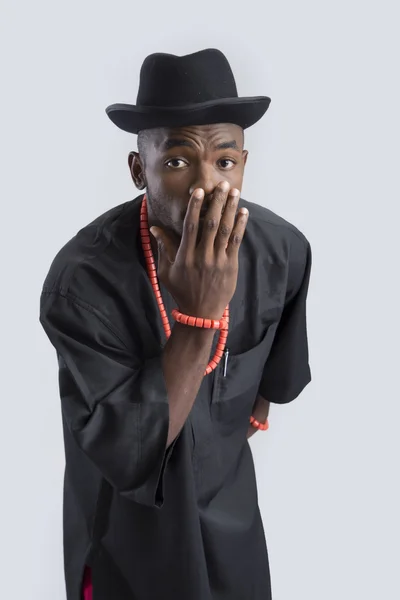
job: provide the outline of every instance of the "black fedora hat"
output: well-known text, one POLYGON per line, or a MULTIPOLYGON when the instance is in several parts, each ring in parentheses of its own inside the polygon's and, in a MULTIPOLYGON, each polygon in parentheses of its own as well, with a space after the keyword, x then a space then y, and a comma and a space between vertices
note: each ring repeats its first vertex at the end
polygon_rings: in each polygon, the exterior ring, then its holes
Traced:
POLYGON ((231 123, 239 125, 244 129, 249 127, 258 121, 268 109, 271 99, 265 96, 247 97, 238 97, 235 79, 228 61, 224 54, 216 49, 206 49, 195 53, 183 56, 160 53, 152 54, 145 59, 141 68, 139 89, 136 105, 124 104, 114 104, 106 108, 106 112, 113 123, 123 130, 136 135, 140 130, 162 127, 178 127, 222 123, 231 123))

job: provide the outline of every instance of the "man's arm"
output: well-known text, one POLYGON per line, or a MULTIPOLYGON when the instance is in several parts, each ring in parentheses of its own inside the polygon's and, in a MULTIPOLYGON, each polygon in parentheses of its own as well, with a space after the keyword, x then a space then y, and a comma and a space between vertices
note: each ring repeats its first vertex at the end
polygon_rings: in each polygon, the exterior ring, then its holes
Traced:
MULTIPOLYGON (((270 403, 266 400, 260 395, 258 395, 254 406, 252 414, 256 420, 264 424, 269 415, 270 403)), ((248 429, 247 438, 248 439, 255 433, 258 431, 256 428, 250 425, 248 429)))
MULTIPOLYGON (((150 231, 158 243, 158 276, 176 302, 182 312, 187 315, 205 317, 216 320, 221 318, 235 291, 239 269, 238 256, 239 248, 244 235, 248 217, 248 209, 242 208, 236 213, 240 195, 238 190, 230 188, 229 182, 223 182, 213 191, 213 198, 207 212, 206 219, 207 226, 202 229, 200 241, 198 243, 199 221, 200 211, 205 194, 203 189, 195 189, 189 203, 185 218, 182 237, 178 246, 175 238, 167 231, 157 226, 151 226, 150 231)), ((181 430, 190 412, 196 397, 207 366, 215 332, 205 329, 199 332, 188 326, 176 324, 163 352, 163 372, 167 390, 170 417, 167 446, 171 444, 181 430)))
POLYGON ((209 358, 215 331, 208 329, 198 329, 175 323, 172 332, 163 352, 163 369, 169 401, 169 425, 167 447, 169 447, 181 430, 190 412, 200 387, 209 358))

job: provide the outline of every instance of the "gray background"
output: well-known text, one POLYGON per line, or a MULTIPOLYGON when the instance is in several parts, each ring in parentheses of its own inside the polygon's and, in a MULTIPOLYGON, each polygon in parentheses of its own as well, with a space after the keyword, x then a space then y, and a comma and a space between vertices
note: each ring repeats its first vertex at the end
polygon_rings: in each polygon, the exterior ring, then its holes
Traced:
POLYGON ((251 442, 257 467, 260 500, 269 549, 275 600, 399 600, 399 385, 399 271, 398 232, 399 176, 399 16, 395 2, 289 0, 277 2, 169 2, 2 0, 0 26, 1 54, 1 314, 1 473, 0 598, 7 600, 64 600, 61 542, 61 492, 64 461, 55 354, 38 323, 38 300, 42 283, 54 254, 77 230, 106 210, 135 196, 127 168, 127 151, 136 148, 136 138, 117 130, 105 116, 104 107, 113 102, 135 102, 140 66, 146 55, 157 50, 183 54, 207 47, 220 47, 231 61, 241 95, 271 95, 272 103, 266 117, 246 134, 246 145, 250 152, 243 197, 267 206, 299 227, 311 241, 314 259, 308 306, 309 336, 313 381, 299 399, 287 406, 272 406, 269 432, 257 434, 251 442))

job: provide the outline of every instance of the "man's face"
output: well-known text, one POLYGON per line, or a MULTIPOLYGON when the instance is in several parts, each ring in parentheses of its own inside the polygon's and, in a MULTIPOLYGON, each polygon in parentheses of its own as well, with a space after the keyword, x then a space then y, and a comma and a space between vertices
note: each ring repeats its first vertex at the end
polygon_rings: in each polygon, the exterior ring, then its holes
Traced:
POLYGON ((149 130, 146 137, 145 157, 132 152, 129 161, 132 175, 136 185, 144 183, 147 188, 149 219, 152 225, 158 225, 171 231, 180 237, 182 233, 183 224, 190 196, 196 188, 204 188, 205 194, 202 211, 202 216, 209 205, 212 193, 217 185, 223 181, 228 181, 231 187, 241 190, 247 153, 243 148, 244 139, 242 127, 231 124, 217 124, 213 125, 149 130))

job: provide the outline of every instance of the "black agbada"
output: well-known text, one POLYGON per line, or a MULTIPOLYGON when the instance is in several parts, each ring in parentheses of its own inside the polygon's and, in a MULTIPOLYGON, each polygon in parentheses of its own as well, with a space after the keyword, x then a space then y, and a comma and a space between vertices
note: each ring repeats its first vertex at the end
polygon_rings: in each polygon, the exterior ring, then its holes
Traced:
MULTIPOLYGON (((66 459, 64 494, 64 556, 67 600, 80 600, 85 563, 92 567, 94 600, 270 600, 271 596, 267 550, 258 506, 255 473, 247 433, 252 409, 258 392, 272 403, 286 403, 294 400, 311 380, 306 329, 306 302, 311 266, 311 246, 299 230, 269 210, 241 199, 239 206, 247 206, 251 214, 240 250, 238 285, 230 305, 229 358, 204 379, 190 415, 175 442, 166 452, 169 413, 167 393, 161 365, 162 348, 166 341, 159 311, 146 271, 138 230, 141 196, 105 213, 81 231, 59 251, 44 282, 39 319, 57 352, 66 459)), ((171 324, 172 298, 162 286, 161 291, 171 324)))

